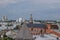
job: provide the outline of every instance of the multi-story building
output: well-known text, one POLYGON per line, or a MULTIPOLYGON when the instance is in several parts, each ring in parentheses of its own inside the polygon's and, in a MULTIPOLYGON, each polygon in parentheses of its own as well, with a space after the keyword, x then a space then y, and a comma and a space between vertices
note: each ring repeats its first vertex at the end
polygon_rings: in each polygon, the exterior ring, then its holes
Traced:
POLYGON ((8 21, 7 16, 3 16, 2 19, 2 21, 7 21, 7 19, 8 21))

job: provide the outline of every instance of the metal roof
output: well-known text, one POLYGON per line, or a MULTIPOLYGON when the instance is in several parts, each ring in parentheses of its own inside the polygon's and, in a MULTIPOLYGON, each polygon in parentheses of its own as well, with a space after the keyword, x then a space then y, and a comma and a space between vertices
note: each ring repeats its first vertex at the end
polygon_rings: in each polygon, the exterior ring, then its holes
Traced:
POLYGON ((45 28, 47 26, 44 24, 27 24, 28 27, 40 28, 45 28))

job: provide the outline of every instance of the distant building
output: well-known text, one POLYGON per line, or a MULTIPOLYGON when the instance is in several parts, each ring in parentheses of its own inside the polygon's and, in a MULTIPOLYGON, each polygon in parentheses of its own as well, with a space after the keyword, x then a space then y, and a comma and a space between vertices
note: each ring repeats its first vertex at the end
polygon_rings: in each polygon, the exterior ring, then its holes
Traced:
POLYGON ((32 14, 30 14, 30 19, 28 24, 27 22, 27 26, 33 35, 36 35, 41 33, 41 29, 42 29, 44 34, 45 31, 47 30, 45 30, 46 26, 45 24, 37 23, 35 23, 33 19, 32 14))
POLYGON ((7 21, 7 19, 8 21, 7 16, 3 16, 2 19, 2 21, 7 21))
POLYGON ((23 18, 19 18, 15 21, 18 23, 21 23, 25 21, 25 19, 23 18))
POLYGON ((22 18, 20 18, 15 21, 17 22, 22 22, 22 18))

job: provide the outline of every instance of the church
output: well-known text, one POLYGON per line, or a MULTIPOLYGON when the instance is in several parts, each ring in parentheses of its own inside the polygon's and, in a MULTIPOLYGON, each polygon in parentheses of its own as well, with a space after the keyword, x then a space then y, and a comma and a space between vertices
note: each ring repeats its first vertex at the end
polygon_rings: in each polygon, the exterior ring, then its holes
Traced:
POLYGON ((41 32, 42 30, 42 33, 46 33, 46 28, 48 27, 44 24, 40 23, 34 23, 33 18, 31 13, 30 15, 30 19, 28 24, 27 22, 27 26, 33 35, 41 34, 41 32))
POLYGON ((34 23, 34 21, 31 13, 30 15, 30 19, 28 23, 27 22, 27 26, 33 35, 38 35, 42 33, 44 34, 45 33, 50 33, 51 32, 50 29, 58 29, 58 26, 54 24, 54 25, 51 23, 34 23), (41 31, 42 31, 42 32, 41 33, 41 31))

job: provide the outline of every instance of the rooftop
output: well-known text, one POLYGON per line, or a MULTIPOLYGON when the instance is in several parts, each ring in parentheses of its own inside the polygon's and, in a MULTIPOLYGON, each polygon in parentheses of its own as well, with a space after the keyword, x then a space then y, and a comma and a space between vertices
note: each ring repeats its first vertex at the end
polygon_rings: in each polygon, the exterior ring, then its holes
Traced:
POLYGON ((28 27, 40 28, 45 28, 47 26, 44 24, 27 24, 28 27))

